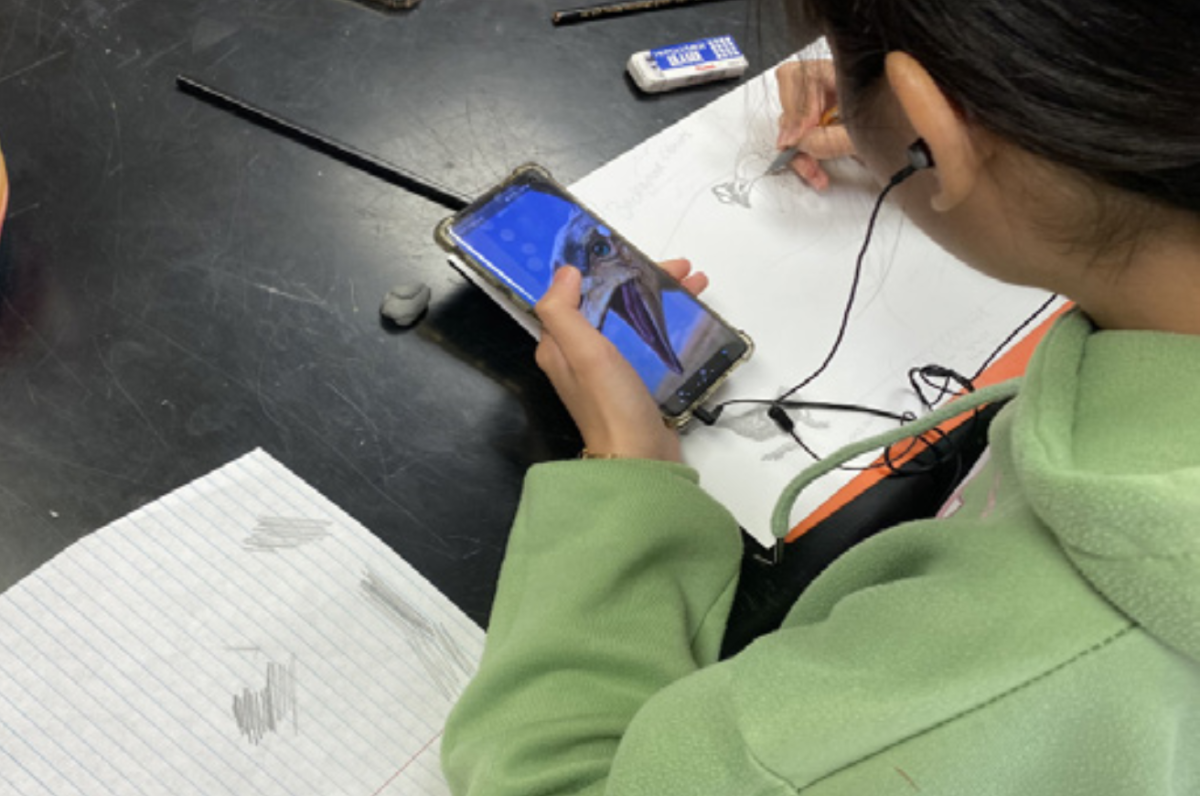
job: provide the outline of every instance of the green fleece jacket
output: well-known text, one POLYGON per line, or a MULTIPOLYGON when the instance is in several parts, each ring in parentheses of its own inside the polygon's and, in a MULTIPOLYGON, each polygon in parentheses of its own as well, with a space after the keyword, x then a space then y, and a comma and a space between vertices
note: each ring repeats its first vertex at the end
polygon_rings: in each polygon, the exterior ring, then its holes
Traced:
POLYGON ((1086 796, 1200 795, 1200 337, 1094 330, 1074 312, 1057 324, 1034 357, 1020 395, 993 423, 989 459, 942 518, 914 522, 883 532, 845 554, 804 593, 780 628, 725 662, 716 659, 739 567, 740 545, 736 522, 698 487, 695 472, 681 466, 637 461, 589 461, 540 466, 530 472, 504 566, 481 667, 449 719, 441 753, 454 793, 487 796, 566 794, 730 796, 781 794, 868 796, 931 794, 1086 796))

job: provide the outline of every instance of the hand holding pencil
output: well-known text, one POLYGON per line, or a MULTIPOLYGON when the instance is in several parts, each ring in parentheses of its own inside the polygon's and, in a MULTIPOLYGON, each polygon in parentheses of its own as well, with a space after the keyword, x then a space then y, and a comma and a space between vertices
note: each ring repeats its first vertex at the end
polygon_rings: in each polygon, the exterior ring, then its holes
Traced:
POLYGON ((787 160, 788 166, 816 190, 823 191, 829 186, 829 177, 821 165, 821 161, 854 155, 854 148, 845 127, 841 124, 837 106, 836 77, 832 61, 826 60, 788 61, 776 70, 779 94, 783 109, 776 145, 784 153, 793 152, 794 156, 787 160))

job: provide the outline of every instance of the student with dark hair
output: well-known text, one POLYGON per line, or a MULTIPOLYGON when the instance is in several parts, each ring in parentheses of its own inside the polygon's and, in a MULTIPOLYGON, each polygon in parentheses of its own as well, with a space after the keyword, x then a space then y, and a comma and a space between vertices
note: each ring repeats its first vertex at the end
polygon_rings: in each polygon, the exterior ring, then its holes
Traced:
POLYGON ((589 452, 612 458, 537 466, 530 473, 506 558, 481 669, 451 716, 443 744, 443 767, 458 794, 711 794, 1120 796, 1200 793, 1200 70, 1200 7, 1177 0, 809 0, 807 10, 828 36, 834 63, 786 65, 779 74, 784 105, 779 144, 805 147, 793 168, 817 188, 828 182, 820 160, 853 152, 884 185, 894 181, 918 140, 934 165, 909 174, 891 195, 922 229, 966 264, 999 279, 1054 290, 1076 302, 1041 344, 1016 397, 991 425, 989 450, 951 514, 886 530, 841 556, 798 599, 781 627, 727 661, 717 657, 739 567, 740 541, 734 519, 701 490, 636 375, 578 313, 579 274, 563 268, 538 310, 546 330, 537 357, 578 424, 589 452), (845 127, 820 128, 817 121, 836 102, 845 127))

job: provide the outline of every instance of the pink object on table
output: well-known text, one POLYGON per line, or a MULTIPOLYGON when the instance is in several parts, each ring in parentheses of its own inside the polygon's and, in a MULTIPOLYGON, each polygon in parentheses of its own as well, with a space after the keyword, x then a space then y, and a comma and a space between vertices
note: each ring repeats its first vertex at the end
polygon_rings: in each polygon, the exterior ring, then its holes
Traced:
POLYGON ((2 232, 3 222, 6 216, 9 192, 8 179, 2 152, 0 152, 0 232, 2 232))

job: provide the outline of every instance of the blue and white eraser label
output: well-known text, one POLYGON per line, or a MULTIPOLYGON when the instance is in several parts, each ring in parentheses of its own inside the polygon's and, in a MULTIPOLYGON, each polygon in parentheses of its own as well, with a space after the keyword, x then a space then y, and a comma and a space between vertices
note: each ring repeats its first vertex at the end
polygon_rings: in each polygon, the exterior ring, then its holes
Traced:
POLYGON ((630 57, 627 68, 634 81, 643 91, 655 93, 714 80, 740 77, 748 67, 748 62, 732 37, 727 35, 636 53, 630 57))

